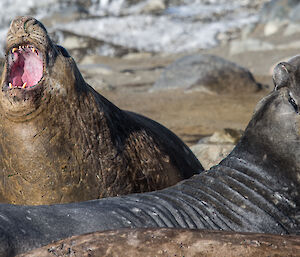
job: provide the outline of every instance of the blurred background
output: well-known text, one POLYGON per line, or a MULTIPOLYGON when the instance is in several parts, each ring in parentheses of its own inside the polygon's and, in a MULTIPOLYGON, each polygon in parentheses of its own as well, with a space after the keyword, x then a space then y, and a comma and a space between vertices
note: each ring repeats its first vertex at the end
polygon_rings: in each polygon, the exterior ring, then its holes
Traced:
POLYGON ((1 21, 1 35, 5 35, 8 25, 13 17, 27 14, 32 15, 44 22, 50 32, 54 32, 58 43, 63 44, 70 48, 85 48, 87 44, 91 44, 90 48, 86 50, 88 54, 97 54, 111 56, 118 56, 137 51, 174 53, 185 52, 214 47, 221 41, 225 41, 236 37, 244 26, 257 22, 259 18, 257 11, 267 1, 259 0, 234 0, 230 1, 220 0, 50 0, 46 1, 34 0, 25 1, 21 0, 3 0, 0 5, 2 10, 1 21), (81 40, 76 41, 72 36, 80 36, 81 40), (84 37, 90 37, 92 41, 84 37))
MULTIPOLYGON (((99 92, 121 108, 141 113, 161 123, 179 135, 192 149, 206 168, 216 163, 228 154, 241 136, 252 115, 255 106, 260 99, 273 89, 272 72, 275 65, 299 53, 300 39, 300 0, 128 0, 50 0, 46 1, 34 0, 0 0, 0 49, 4 49, 6 34, 11 20, 17 15, 30 15, 42 21, 54 41, 67 49, 76 61, 86 81, 99 92)), ((0 54, 3 62, 4 50, 0 54)))

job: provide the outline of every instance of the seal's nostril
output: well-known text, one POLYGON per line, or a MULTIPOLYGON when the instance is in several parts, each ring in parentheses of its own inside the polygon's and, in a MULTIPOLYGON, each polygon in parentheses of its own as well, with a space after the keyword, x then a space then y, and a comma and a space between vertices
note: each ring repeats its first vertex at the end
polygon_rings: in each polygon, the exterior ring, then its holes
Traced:
POLYGON ((24 27, 24 32, 25 32, 29 34, 30 32, 30 27, 33 25, 37 24, 37 21, 33 18, 30 17, 30 18, 25 21, 24 24, 23 29, 24 27))
POLYGON ((22 36, 20 35, 24 34, 28 34, 28 29, 32 23, 33 25, 36 20, 34 18, 27 16, 22 16, 15 18, 11 23, 10 27, 10 31, 14 34, 22 36))
POLYGON ((17 17, 17 18, 13 20, 10 26, 10 29, 12 33, 17 34, 23 34, 25 32, 25 28, 24 25, 27 20, 28 20, 28 17, 17 17))
POLYGON ((18 17, 14 19, 11 23, 10 28, 7 34, 6 41, 6 49, 10 49, 16 46, 23 45, 33 44, 41 50, 45 50, 43 48, 44 45, 51 44, 51 41, 47 33, 46 29, 39 21, 32 17, 28 16, 21 16, 23 17, 18 17))

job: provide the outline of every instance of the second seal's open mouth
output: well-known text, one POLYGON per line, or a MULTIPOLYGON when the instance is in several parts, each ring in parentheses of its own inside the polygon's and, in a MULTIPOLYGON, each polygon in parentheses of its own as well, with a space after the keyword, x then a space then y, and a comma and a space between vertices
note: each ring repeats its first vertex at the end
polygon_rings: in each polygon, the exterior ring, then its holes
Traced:
POLYGON ((8 60, 7 84, 10 89, 16 88, 29 89, 37 85, 43 76, 43 57, 41 52, 37 48, 32 45, 24 45, 20 46, 12 47, 8 54, 8 60))

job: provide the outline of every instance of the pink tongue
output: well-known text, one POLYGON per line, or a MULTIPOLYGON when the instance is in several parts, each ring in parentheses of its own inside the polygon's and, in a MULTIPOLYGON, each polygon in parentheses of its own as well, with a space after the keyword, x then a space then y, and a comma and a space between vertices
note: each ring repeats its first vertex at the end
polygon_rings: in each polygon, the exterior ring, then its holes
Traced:
POLYGON ((32 53, 30 50, 26 50, 21 53, 16 52, 15 54, 14 52, 15 60, 15 61, 11 69, 10 77, 12 82, 13 87, 22 87, 25 82, 26 84, 27 82, 26 87, 31 87, 37 84, 42 77, 43 71, 43 64, 41 59, 36 53, 32 53))

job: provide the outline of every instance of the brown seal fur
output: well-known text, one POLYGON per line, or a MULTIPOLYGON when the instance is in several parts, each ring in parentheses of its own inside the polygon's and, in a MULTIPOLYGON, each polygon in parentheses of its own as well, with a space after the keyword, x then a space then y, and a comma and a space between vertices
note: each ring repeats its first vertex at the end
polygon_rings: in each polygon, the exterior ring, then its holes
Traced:
POLYGON ((220 256, 235 257, 242 256, 246 257, 255 256, 265 257, 270 256, 300 256, 300 236, 285 236, 268 234, 250 233, 242 233, 218 231, 179 229, 162 228, 160 229, 127 229, 93 233, 71 237, 17 256, 20 257, 45 257, 98 256, 141 256, 145 257, 162 256, 194 256, 211 257, 220 256))
POLYGON ((85 83, 74 61, 65 49, 51 41, 44 26, 32 17, 17 17, 11 24, 7 37, 6 61, 2 78, 2 90, 0 94, 0 171, 0 194, 3 202, 18 204, 47 204, 73 202, 131 193, 155 190, 170 186, 199 172, 202 168, 200 163, 184 143, 170 131, 156 122, 137 114, 119 109, 85 83), (18 79, 25 83, 27 75, 28 83, 22 88, 18 79), (40 69, 43 75, 38 75, 40 69), (37 78, 41 79, 35 84, 37 78), (41 68, 38 63, 43 63, 41 68))

